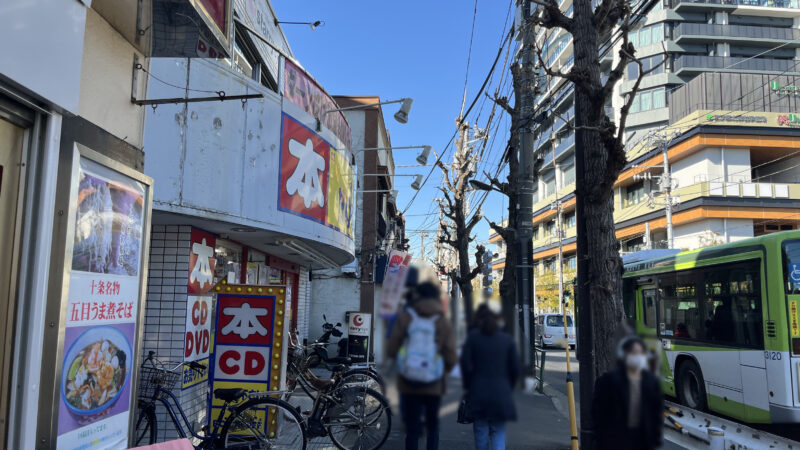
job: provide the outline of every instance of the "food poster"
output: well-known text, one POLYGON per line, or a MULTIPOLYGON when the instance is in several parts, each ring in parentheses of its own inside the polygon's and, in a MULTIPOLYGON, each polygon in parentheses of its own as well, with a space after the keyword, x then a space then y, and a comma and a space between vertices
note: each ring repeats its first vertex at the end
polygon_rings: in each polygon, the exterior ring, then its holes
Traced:
POLYGON ((79 166, 75 228, 64 336, 63 359, 58 389, 57 449, 123 448, 127 446, 133 370, 136 326, 140 295, 140 259, 144 249, 145 185, 97 163, 82 158, 79 166))
MULTIPOLYGON (((252 397, 274 390, 280 390, 283 379, 286 338, 285 332, 288 312, 285 286, 258 286, 229 284, 224 280, 214 288, 217 294, 215 333, 210 367, 211 391, 221 388, 242 388, 248 390, 252 397)), ((224 402, 215 398, 210 398, 210 426, 218 423, 224 402)), ((262 416, 254 416, 252 427, 266 431, 268 410, 262 416)), ((246 434, 248 430, 237 430, 242 434, 246 434)))

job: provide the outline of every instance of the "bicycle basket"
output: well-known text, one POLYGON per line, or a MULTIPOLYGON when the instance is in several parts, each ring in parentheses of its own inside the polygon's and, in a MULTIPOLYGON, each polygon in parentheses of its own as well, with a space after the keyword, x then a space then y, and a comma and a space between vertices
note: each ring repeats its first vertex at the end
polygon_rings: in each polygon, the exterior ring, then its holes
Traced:
POLYGON ((138 388, 138 398, 142 400, 150 400, 154 398, 157 387, 167 390, 171 390, 182 377, 182 371, 174 372, 161 368, 142 366, 140 369, 140 384, 138 388))

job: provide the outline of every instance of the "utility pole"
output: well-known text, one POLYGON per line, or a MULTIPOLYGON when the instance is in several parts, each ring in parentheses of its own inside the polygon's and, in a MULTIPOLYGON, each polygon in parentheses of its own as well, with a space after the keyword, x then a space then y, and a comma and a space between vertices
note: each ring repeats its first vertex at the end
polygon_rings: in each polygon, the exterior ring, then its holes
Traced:
POLYGON ((530 373, 532 366, 532 357, 531 308, 533 301, 533 257, 532 253, 533 213, 534 147, 533 121, 535 112, 534 101, 534 86, 533 73, 535 53, 533 27, 530 21, 530 0, 524 0, 522 4, 522 39, 521 50, 522 96, 518 100, 521 106, 520 110, 521 126, 519 130, 519 140, 518 153, 519 169, 517 173, 517 195, 516 199, 518 210, 515 233, 517 252, 517 290, 517 308, 523 363, 530 373))
POLYGON ((674 248, 674 240, 672 214, 673 204, 671 193, 673 180, 671 176, 668 155, 668 140, 664 139, 662 142, 663 148, 663 171, 661 187, 665 197, 665 207, 667 227, 667 242, 670 249, 674 248))
POLYGON ((425 233, 424 231, 420 231, 420 245, 421 253, 420 258, 423 262, 425 258, 425 242, 424 244, 425 233))

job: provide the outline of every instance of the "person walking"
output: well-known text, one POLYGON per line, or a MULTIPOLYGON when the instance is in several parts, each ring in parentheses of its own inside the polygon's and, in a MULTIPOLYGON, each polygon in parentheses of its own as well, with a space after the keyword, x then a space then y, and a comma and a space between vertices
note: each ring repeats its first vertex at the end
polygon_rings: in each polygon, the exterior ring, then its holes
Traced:
POLYGON ((476 314, 475 327, 470 331, 462 349, 460 362, 463 386, 467 403, 468 414, 473 420, 473 430, 476 450, 499 450, 505 448, 505 422, 516 420, 516 411, 512 394, 520 373, 520 363, 513 339, 510 335, 500 329, 500 317, 488 308, 480 308, 476 314))
POLYGON ((655 375, 648 370, 648 359, 646 345, 640 338, 633 336, 625 338, 619 343, 617 356, 618 362, 617 367, 600 376, 595 383, 592 410, 596 433, 596 449, 601 450, 651 450, 660 447, 662 440, 664 400, 659 381, 655 375))
POLYGON ((406 431, 405 446, 406 450, 415 450, 419 448, 419 440, 422 435, 422 415, 425 415, 426 439, 426 450, 437 450, 439 441, 439 411, 442 397, 446 390, 445 375, 451 371, 458 361, 454 331, 449 321, 445 319, 438 282, 424 281, 412 288, 407 298, 408 304, 404 311, 399 313, 387 345, 387 357, 396 359, 398 368, 398 389, 400 396, 401 412, 406 431))

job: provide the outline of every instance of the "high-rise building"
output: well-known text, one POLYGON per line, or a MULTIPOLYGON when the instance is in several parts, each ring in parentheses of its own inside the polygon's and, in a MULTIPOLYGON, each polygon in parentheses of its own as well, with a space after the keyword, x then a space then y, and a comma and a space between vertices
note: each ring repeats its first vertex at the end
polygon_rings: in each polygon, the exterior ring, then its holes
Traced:
MULTIPOLYGON (((800 174, 793 161, 798 130, 790 130, 796 76, 800 75, 800 3, 796 0, 659 0, 628 34, 643 65, 629 63, 605 111, 616 120, 638 77, 642 78, 627 119, 625 137, 629 163, 615 186, 615 221, 622 252, 669 246, 665 202, 675 205, 672 220, 673 248, 691 249, 797 227, 799 216, 791 213, 799 204, 800 174), (663 153, 669 152, 666 177, 663 153), (742 74, 719 79, 720 74, 742 74), (681 105, 672 105, 679 96, 681 105), (691 87, 683 85, 697 79, 691 87)), ((548 297, 557 297, 557 259, 559 245, 563 251, 563 268, 567 284, 575 274, 575 150, 573 87, 566 80, 541 76, 536 106, 548 112, 538 128, 535 149, 543 163, 534 192, 534 252, 537 304, 547 304, 548 297), (562 223, 561 234, 556 223, 560 212, 562 223)), ((574 65, 572 35, 561 30, 539 29, 535 38, 547 68, 566 72, 574 65)), ((618 57, 619 40, 600 49, 601 73, 607 74, 618 57)), ((572 0, 562 0, 560 8, 572 17, 572 0)), ((500 271, 505 262, 495 261, 493 268, 500 271)), ((493 233, 489 241, 498 242, 501 238, 493 233)))

